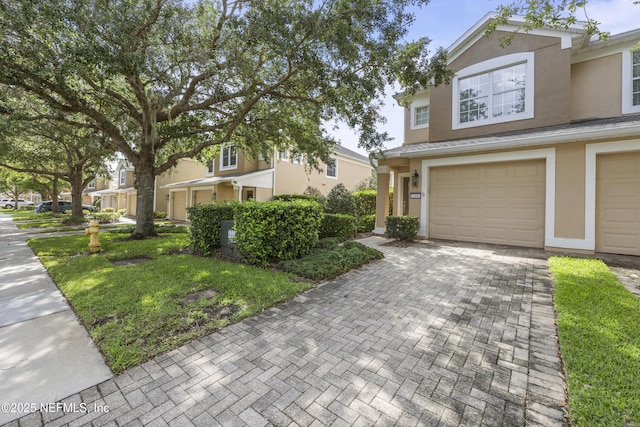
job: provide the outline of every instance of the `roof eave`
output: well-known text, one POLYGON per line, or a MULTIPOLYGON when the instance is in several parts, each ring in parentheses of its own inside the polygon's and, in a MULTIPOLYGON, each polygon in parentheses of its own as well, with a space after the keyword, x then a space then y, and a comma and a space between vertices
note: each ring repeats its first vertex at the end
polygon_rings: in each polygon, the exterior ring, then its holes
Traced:
POLYGON ((583 141, 601 140, 602 139, 634 136, 637 137, 640 133, 640 123, 636 123, 628 126, 620 126, 615 128, 590 130, 591 129, 579 130, 570 134, 534 135, 528 135, 524 137, 505 138, 498 141, 482 142, 473 144, 418 150, 404 153, 400 151, 385 154, 387 158, 404 158, 429 157, 453 154, 460 154, 483 151, 488 151, 512 148, 521 148, 545 145, 583 141))

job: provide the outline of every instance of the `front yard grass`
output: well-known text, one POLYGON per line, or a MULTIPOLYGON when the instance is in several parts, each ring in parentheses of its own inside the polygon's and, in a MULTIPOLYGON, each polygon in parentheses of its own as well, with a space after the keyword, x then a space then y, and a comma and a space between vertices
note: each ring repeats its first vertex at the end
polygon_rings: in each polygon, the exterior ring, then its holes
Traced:
POLYGON ((551 257, 549 263, 555 284, 555 300, 559 337, 567 378, 569 400, 568 405, 572 426, 640 426, 640 300, 621 285, 615 276, 602 261, 590 259, 579 259, 564 257, 551 257))
POLYGON ((102 252, 94 255, 87 255, 88 238, 83 235, 30 239, 29 243, 69 301, 102 352, 113 371, 119 373, 154 356, 288 299, 309 288, 308 284, 295 281, 292 275, 243 265, 212 258, 204 258, 180 252, 188 243, 187 233, 161 234, 156 238, 139 241, 127 241, 128 234, 114 231, 101 234, 102 252), (115 265, 113 261, 138 259, 139 263, 131 265, 115 265))

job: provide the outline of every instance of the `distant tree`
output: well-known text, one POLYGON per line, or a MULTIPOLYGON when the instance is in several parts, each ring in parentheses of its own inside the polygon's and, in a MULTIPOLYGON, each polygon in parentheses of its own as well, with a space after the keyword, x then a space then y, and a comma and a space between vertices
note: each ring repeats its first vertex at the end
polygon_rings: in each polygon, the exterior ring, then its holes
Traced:
MULTIPOLYGON (((208 148, 231 143, 253 155, 284 147, 306 155, 312 166, 328 160, 335 144, 323 127, 328 120, 341 119, 360 133, 360 146, 371 150, 380 149, 390 136, 375 129, 382 119, 377 112, 387 85, 398 81, 409 93, 431 82, 439 83, 450 78, 444 51, 438 51, 430 60, 427 39, 403 42, 414 17, 404 9, 410 5, 426 5, 429 0, 340 0, 322 1, 300 0, 110 0, 14 0, 0 2, 0 84, 5 92, 16 86, 42 100, 58 112, 55 119, 78 128, 102 132, 110 149, 123 153, 136 169, 137 215, 133 238, 156 234, 153 227, 154 178, 175 166, 180 159, 207 155, 208 148)), ((11 112, 0 105, 0 112, 11 112)))
MULTIPOLYGON (((100 131, 78 128, 55 118, 55 113, 51 111, 36 98, 25 96, 21 96, 11 102, 11 106, 15 113, 8 115, 0 115, 0 166, 19 172, 46 177, 52 187, 50 192, 53 203, 52 209, 57 210, 58 185, 60 181, 67 181, 71 190, 72 202, 72 217, 82 218, 82 193, 85 187, 98 176, 108 175, 106 160, 112 153, 107 144, 103 143, 104 137, 100 131)), ((45 181, 39 179, 40 189, 45 181)))
POLYGON ((32 177, 27 174, 18 173, 5 168, 0 168, 0 193, 5 193, 14 200, 14 209, 18 209, 18 199, 29 190, 33 190, 35 186, 32 177))

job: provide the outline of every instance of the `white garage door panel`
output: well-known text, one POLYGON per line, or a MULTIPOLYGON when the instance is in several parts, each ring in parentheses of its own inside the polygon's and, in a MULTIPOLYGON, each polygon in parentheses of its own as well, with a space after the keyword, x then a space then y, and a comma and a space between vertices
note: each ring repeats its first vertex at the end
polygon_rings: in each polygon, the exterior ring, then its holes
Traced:
POLYGON ((429 237, 436 238, 535 247, 542 247, 544 243, 545 177, 545 160, 528 160, 515 162, 442 167, 430 169, 430 188, 429 237))
POLYGON ((640 255, 640 152, 604 154, 596 156, 596 251, 614 253, 634 255, 640 255))

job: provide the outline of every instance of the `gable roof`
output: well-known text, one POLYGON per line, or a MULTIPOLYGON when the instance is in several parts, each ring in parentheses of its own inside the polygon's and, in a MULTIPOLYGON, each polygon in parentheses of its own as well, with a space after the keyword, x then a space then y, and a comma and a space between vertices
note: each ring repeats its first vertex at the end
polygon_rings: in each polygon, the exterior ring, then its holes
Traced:
MULTIPOLYGON (((452 62, 478 40, 483 37, 488 24, 496 18, 497 14, 493 12, 488 13, 448 47, 448 63, 452 62)), ((585 37, 587 37, 583 21, 578 21, 567 28, 535 28, 525 32, 529 34, 551 37, 556 37, 561 39, 561 49, 572 48, 574 39, 582 43, 585 37)), ((506 25, 498 25, 495 31, 515 32, 525 21, 524 16, 512 16, 508 21, 506 25)))

